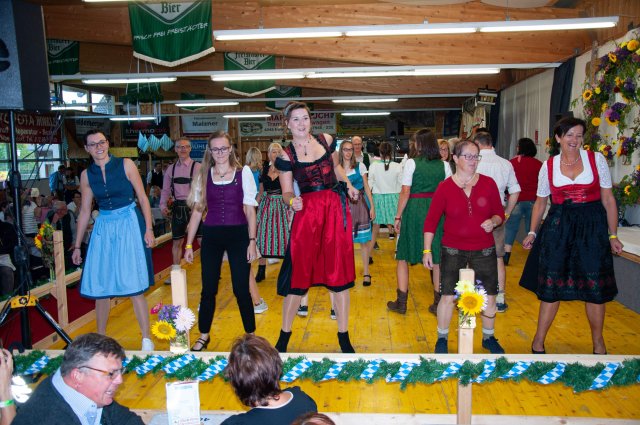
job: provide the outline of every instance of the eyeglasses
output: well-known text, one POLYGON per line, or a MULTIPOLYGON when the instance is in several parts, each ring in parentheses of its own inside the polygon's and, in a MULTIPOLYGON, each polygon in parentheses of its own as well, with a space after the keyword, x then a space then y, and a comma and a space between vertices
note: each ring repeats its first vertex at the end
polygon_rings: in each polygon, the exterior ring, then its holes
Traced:
POLYGON ((191 148, 191 146, 187 145, 179 145, 181 146, 176 146, 176 149, 185 150, 187 150, 191 148))
POLYGON ((343 150, 342 148, 343 152, 353 152, 353 148, 343 148, 343 150))
POLYGON ((449 149, 445 147, 443 148, 438 149, 442 152, 448 152, 449 150, 449 149))
POLYGON ((480 161, 482 157, 481 155, 462 154, 460 157, 465 159, 469 161, 480 161))
POLYGON ((119 376, 123 375, 125 370, 125 368, 124 367, 113 371, 109 371, 101 369, 95 368, 85 365, 83 366, 78 367, 81 368, 86 368, 100 373, 105 376, 107 376, 110 380, 114 380, 119 376))
POLYGON ((224 147, 220 148, 210 148, 211 153, 215 155, 216 154, 225 154, 230 151, 230 147, 224 147))
POLYGON ((102 148, 109 142, 106 140, 101 140, 95 143, 88 143, 86 146, 87 148, 92 149, 97 147, 102 148))

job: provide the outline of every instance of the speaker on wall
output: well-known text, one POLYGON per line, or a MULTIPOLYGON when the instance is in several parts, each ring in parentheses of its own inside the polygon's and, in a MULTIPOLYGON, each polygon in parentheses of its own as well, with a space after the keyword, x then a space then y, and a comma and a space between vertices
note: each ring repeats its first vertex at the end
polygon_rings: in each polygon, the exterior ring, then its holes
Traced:
POLYGON ((29 110, 50 110, 50 104, 46 47, 42 9, 40 5, 29 3, 23 0, 0 0, 0 109, 29 110))

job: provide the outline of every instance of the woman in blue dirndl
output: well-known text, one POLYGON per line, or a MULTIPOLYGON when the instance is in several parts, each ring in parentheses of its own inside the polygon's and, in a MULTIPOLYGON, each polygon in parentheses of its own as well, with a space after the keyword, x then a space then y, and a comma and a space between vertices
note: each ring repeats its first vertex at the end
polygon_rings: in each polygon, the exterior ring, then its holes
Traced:
POLYGON ((151 247, 155 244, 150 206, 136 166, 131 160, 115 157, 109 154, 109 141, 100 130, 90 130, 84 137, 85 150, 91 155, 93 162, 81 175, 82 203, 77 223, 77 232, 72 259, 78 266, 82 261, 80 247, 89 221, 93 198, 97 200, 100 211, 94 225, 82 273, 80 293, 84 297, 96 300, 96 321, 98 333, 105 334, 110 308, 110 297, 130 297, 142 334, 142 351, 153 351, 154 345, 150 338, 149 309, 143 294, 154 281, 151 247), (136 196, 140 205, 140 210, 135 203, 136 196))

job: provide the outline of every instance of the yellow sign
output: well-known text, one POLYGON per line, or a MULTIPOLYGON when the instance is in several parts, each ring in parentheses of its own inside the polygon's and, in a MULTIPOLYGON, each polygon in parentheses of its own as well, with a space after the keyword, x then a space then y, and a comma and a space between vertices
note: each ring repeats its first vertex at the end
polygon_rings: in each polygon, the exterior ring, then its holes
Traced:
POLYGON ((110 147, 108 152, 115 156, 123 158, 137 158, 138 156, 138 148, 136 147, 110 147))
POLYGON ((15 309, 16 308, 31 307, 36 305, 36 300, 37 300, 35 296, 17 296, 11 299, 11 307, 15 309))

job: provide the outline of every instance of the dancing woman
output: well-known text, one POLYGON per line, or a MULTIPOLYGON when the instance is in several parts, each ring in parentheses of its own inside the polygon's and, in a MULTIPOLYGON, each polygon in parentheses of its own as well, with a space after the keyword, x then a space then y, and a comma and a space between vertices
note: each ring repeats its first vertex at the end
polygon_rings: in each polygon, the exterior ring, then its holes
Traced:
POLYGON ((198 323, 201 335, 192 347, 192 351, 201 351, 207 347, 210 341, 210 330, 214 313, 223 256, 225 251, 228 255, 233 289, 243 324, 245 333, 253 333, 256 329, 253 305, 249 289, 250 263, 257 258, 256 241, 256 218, 255 211, 257 191, 253 175, 249 167, 242 167, 238 161, 229 135, 222 130, 210 135, 200 171, 197 176, 187 200, 188 205, 193 210, 189 225, 184 257, 187 262, 193 263, 193 251, 192 244, 199 225, 206 210, 206 215, 203 222, 203 235, 201 251, 202 265, 202 287, 198 323))
POLYGON ((310 286, 321 285, 334 292, 338 326, 338 339, 342 352, 354 352, 348 333, 348 322, 350 301, 349 289, 354 286, 355 273, 351 217, 347 204, 347 193, 353 199, 358 199, 359 192, 349 181, 339 163, 335 140, 328 134, 311 135, 310 111, 305 103, 290 101, 283 111, 286 126, 291 132, 292 142, 276 161, 276 167, 281 171, 280 182, 285 202, 296 212, 293 220, 287 252, 278 280, 278 294, 284 296, 282 329, 276 347, 281 352, 286 352, 291 333, 291 327, 302 297, 308 290, 310 286), (301 196, 294 196, 294 178, 300 188, 301 196))

